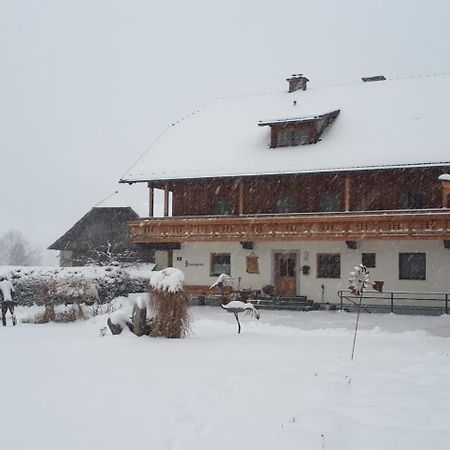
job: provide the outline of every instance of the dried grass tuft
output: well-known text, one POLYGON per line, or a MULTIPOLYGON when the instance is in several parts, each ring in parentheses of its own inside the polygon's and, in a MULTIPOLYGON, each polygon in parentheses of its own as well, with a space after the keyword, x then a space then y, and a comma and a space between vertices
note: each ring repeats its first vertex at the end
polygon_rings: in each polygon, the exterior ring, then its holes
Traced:
POLYGON ((70 309, 62 311, 56 312, 53 304, 47 303, 43 312, 38 313, 33 317, 22 320, 23 323, 44 324, 49 322, 53 322, 68 323, 86 319, 86 316, 80 304, 73 305, 70 309))
POLYGON ((53 278, 42 281, 40 288, 40 294, 41 298, 44 302, 45 308, 43 312, 38 313, 33 317, 22 320, 22 322, 27 323, 42 324, 50 322, 57 322, 68 323, 86 319, 86 315, 80 303, 89 299, 96 298, 97 294, 95 286, 81 278, 77 279, 60 280, 53 278), (55 305, 64 301, 72 304, 69 310, 55 311, 55 305))
POLYGON ((86 316, 80 304, 75 304, 68 310, 59 312, 55 314, 54 322, 61 322, 65 323, 74 322, 78 320, 85 320, 86 316))
POLYGON ((188 298, 182 290, 173 293, 163 290, 150 289, 151 301, 154 317, 154 323, 151 334, 153 336, 161 336, 169 338, 181 338, 186 336, 190 329, 190 317, 188 311, 188 298))

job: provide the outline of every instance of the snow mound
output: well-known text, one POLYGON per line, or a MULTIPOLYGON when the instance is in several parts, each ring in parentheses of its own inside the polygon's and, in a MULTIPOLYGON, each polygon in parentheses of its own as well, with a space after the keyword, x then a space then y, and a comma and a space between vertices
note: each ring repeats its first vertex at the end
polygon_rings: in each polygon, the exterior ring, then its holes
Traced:
POLYGON ((167 268, 160 271, 153 272, 151 277, 150 284, 152 288, 157 290, 166 291, 173 293, 183 290, 184 274, 181 270, 174 268, 167 268))
POLYGON ((130 318, 126 313, 126 312, 122 310, 119 310, 112 313, 109 318, 110 318, 111 322, 116 325, 122 325, 125 330, 127 322, 130 322, 130 318))

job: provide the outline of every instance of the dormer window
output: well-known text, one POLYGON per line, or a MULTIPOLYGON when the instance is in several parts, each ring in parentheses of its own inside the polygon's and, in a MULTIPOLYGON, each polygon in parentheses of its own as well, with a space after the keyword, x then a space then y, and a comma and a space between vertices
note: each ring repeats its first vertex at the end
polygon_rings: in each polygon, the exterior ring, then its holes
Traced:
POLYGON ((292 131, 290 130, 280 130, 277 134, 277 147, 285 146, 289 146, 292 145, 292 131))
POLYGON ((293 145, 305 145, 310 143, 310 133, 308 130, 302 129, 298 129, 300 130, 295 130, 293 133, 293 145))
POLYGON ((326 114, 310 117, 283 119, 271 121, 260 121, 258 126, 271 126, 271 139, 270 146, 271 148, 296 146, 312 144, 318 142, 323 132, 335 119, 341 111, 337 110, 326 114))
POLYGON ((297 129, 282 129, 278 131, 277 136, 277 147, 281 147, 303 145, 310 144, 311 134, 309 130, 300 128, 301 129, 297 129))

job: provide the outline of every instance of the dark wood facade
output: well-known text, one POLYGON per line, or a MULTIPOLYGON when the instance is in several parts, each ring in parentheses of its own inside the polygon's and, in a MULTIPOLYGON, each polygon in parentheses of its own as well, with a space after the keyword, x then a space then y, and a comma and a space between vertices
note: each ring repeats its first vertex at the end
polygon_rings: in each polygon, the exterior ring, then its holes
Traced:
POLYGON ((404 169, 351 172, 347 173, 286 175, 234 178, 180 180, 168 183, 173 195, 172 216, 181 216, 217 215, 214 202, 225 200, 231 205, 229 215, 250 214, 309 213, 320 212, 367 211, 413 209, 433 209, 442 207, 442 188, 438 178, 446 169, 442 168, 429 168, 425 169, 404 169), (322 200, 328 196, 335 199, 334 208, 326 209, 322 200), (412 194, 420 194, 416 199, 412 194))
POLYGON ((225 178, 210 178, 155 182, 148 183, 151 191, 156 187, 165 190, 164 218, 140 219, 129 223, 133 242, 138 244, 165 245, 178 245, 183 242, 208 241, 235 241, 242 242, 286 240, 337 240, 354 241, 372 239, 427 239, 450 241, 450 210, 446 210, 449 193, 445 190, 448 182, 439 181, 439 176, 449 171, 444 167, 434 167, 310 174, 225 178), (173 193, 172 217, 168 217, 168 191, 173 193))

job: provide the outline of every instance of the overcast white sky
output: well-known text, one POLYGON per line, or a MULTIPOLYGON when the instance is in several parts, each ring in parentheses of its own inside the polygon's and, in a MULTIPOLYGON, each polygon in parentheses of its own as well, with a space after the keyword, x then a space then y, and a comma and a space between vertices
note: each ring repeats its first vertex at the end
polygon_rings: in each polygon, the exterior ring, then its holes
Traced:
MULTIPOLYGON (((147 214, 147 190, 144 185, 120 186, 116 182, 166 126, 218 96, 285 89, 287 75, 300 72, 317 82, 350 81, 365 75, 384 74, 388 76, 450 72, 450 0, 335 0, 276 0, 181 1, 97 0, 0 0, 0 234, 9 229, 20 229, 33 242, 43 248, 51 244, 93 206, 119 188, 139 214, 147 214)), ((56 263, 56 252, 47 252, 46 262, 56 263)))

